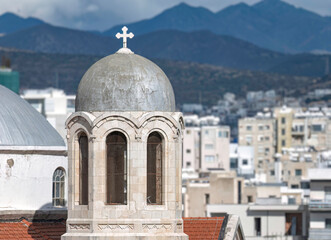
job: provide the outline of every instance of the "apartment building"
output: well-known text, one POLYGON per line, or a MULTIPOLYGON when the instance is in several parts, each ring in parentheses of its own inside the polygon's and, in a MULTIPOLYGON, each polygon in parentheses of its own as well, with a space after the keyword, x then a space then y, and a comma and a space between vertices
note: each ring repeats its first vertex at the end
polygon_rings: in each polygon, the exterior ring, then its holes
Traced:
POLYGON ((317 168, 309 170, 310 190, 310 199, 309 206, 310 218, 309 239, 314 240, 318 240, 331 239, 331 168, 317 168))
POLYGON ((254 167, 256 175, 265 175, 266 171, 273 165, 273 159, 275 152, 275 119, 270 116, 272 115, 265 115, 263 116, 259 116, 252 118, 246 118, 240 119, 238 124, 239 134, 238 140, 239 146, 250 146, 254 147, 254 167))
POLYGON ((254 178, 254 147, 250 146, 240 146, 237 144, 231 143, 230 146, 230 170, 236 171, 238 176, 242 176, 247 179, 252 178, 254 178))
POLYGON ((277 154, 281 152, 282 148, 287 148, 291 147, 292 133, 293 109, 284 106, 281 108, 275 108, 274 111, 274 115, 276 122, 276 142, 277 150, 276 148, 277 154))
POLYGON ((197 171, 207 171, 211 169, 217 169, 230 170, 230 128, 227 126, 219 126, 219 118, 209 116, 200 118, 195 115, 191 116, 184 116, 184 119, 186 127, 184 134, 183 145, 183 168, 193 169, 197 171))

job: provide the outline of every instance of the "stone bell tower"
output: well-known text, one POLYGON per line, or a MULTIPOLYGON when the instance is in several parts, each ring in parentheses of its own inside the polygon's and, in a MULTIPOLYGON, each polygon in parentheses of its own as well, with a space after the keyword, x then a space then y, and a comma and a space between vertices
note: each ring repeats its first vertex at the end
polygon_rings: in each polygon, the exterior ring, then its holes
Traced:
POLYGON ((100 60, 90 67, 83 77, 79 85, 76 98, 76 112, 68 118, 66 124, 68 132, 69 187, 67 232, 62 236, 62 240, 73 239, 189 239, 183 232, 181 189, 181 168, 183 120, 181 112, 175 112, 175 102, 174 93, 170 82, 165 74, 157 65, 143 57, 135 54, 127 47, 126 37, 133 38, 133 33, 127 34, 127 28, 123 27, 123 34, 117 34, 117 38, 123 37, 123 47, 119 51, 100 60))

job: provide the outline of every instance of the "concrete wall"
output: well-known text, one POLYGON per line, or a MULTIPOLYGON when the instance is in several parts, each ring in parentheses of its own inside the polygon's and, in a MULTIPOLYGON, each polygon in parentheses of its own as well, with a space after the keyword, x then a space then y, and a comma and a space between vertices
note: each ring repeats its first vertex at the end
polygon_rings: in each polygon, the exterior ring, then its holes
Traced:
POLYGON ((329 220, 331 217, 331 212, 310 212, 310 228, 317 229, 325 229, 325 221, 328 217, 329 220))
MULTIPOLYGON (((52 208, 52 179, 54 171, 59 167, 65 168, 67 177, 67 157, 63 156, 34 154, 15 154, 5 153, 7 154, 0 153, 0 189, 1 194, 0 201, 0 209, 3 210, 9 209, 26 210, 51 209, 52 208)), ((66 185, 65 193, 67 194, 68 190, 66 185)))
POLYGON ((314 201, 325 201, 325 187, 331 187, 331 181, 311 181, 310 186, 311 191, 310 192, 310 199, 314 201))

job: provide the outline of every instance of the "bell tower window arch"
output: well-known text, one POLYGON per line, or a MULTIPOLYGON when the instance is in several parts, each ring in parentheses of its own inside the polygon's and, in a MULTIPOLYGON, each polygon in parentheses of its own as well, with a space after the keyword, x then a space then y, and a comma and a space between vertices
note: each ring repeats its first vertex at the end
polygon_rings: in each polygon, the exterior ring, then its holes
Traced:
POLYGON ((88 162, 89 156, 88 158, 89 153, 88 148, 88 139, 87 135, 83 132, 79 134, 78 142, 79 144, 79 196, 79 205, 88 205, 88 194, 89 190, 88 183, 88 162))
POLYGON ((147 142, 147 204, 152 205, 162 205, 162 201, 163 195, 162 197, 163 187, 163 166, 164 158, 163 160, 164 142, 162 136, 157 131, 151 133, 148 137, 147 142))
POLYGON ((124 134, 120 132, 116 131, 107 135, 106 142, 106 200, 106 204, 110 204, 125 205, 127 204, 127 140, 124 134))

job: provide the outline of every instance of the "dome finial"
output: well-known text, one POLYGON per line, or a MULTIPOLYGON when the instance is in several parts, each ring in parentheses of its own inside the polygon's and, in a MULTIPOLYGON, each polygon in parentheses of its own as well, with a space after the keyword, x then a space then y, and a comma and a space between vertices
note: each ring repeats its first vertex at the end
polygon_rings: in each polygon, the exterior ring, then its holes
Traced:
POLYGON ((116 36, 118 39, 123 38, 123 48, 119 49, 118 52, 119 53, 134 53, 128 48, 127 47, 127 39, 128 37, 133 39, 134 35, 132 32, 128 33, 127 34, 128 29, 125 25, 122 29, 123 33, 117 33, 116 36))

